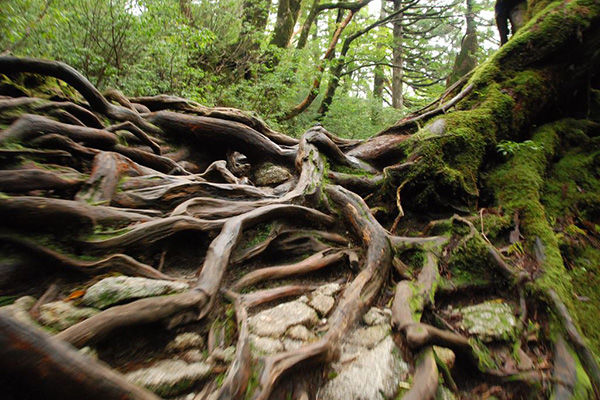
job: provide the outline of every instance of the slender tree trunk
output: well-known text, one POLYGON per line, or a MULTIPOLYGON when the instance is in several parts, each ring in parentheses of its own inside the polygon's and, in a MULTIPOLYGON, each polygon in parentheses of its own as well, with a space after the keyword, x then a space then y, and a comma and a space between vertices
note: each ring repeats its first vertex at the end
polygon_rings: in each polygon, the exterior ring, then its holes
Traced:
POLYGON ((320 1, 321 0, 313 0, 310 10, 302 26, 301 32, 298 40, 297 47, 299 50, 305 47, 307 43, 310 30, 317 17, 320 10, 318 6, 320 1))
POLYGON ((447 86, 450 86, 477 66, 478 62, 476 55, 479 47, 477 37, 474 7, 474 0, 466 0, 467 11, 465 16, 466 20, 466 33, 462 41, 460 51, 455 60, 453 70, 447 81, 447 86))
MULTIPOLYGON (((393 23, 393 35, 394 41, 393 54, 392 83, 392 107, 399 109, 403 108, 403 47, 404 29, 402 23, 403 17, 403 13, 400 13, 395 19, 393 23)), ((394 11, 400 10, 402 7, 402 0, 394 0, 394 11)))
MULTIPOLYGON (((328 48, 322 59, 317 71, 317 76, 314 81, 311 89, 307 97, 299 104, 287 112, 282 118, 282 120, 288 120, 300 114, 309 107, 317 96, 318 95, 322 77, 326 62, 330 60, 334 57, 336 45, 342 32, 352 19, 355 12, 354 10, 350 10, 350 12, 346 18, 340 23, 333 35, 332 39, 328 48)), ((343 15, 343 11, 338 14, 338 18, 343 15)), ((339 72, 338 74, 338 81, 339 79, 339 72)))
MULTIPOLYGON (((385 79, 384 70, 382 65, 377 65, 374 70, 373 93, 373 97, 382 100, 383 98, 384 81, 385 79)), ((382 1, 380 11, 380 19, 384 19, 386 14, 385 10, 384 1, 382 1)), ((378 43, 376 48, 380 49, 382 45, 378 43)))
POLYGON ((296 23, 298 19, 301 10, 302 0, 279 0, 276 23, 273 36, 270 43, 280 48, 287 48, 292 37, 296 23))

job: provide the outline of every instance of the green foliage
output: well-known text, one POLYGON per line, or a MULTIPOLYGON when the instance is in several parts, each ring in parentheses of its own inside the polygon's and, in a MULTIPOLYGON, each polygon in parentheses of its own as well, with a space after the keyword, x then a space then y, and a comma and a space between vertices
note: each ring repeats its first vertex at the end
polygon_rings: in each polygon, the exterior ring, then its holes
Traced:
POLYGON ((498 153, 502 154, 504 157, 508 157, 514 155, 517 151, 521 150, 525 150, 536 151, 540 149, 540 147, 530 140, 527 140, 521 143, 506 140, 502 140, 496 146, 498 153))
MULTIPOLYGON (((407 110, 396 110, 385 105, 390 96, 377 97, 372 94, 374 68, 378 68, 388 80, 391 76, 390 61, 395 41, 390 24, 380 26, 359 37, 351 46, 345 59, 339 88, 325 116, 317 112, 329 80, 332 66, 339 62, 335 58, 326 62, 317 98, 309 109, 291 121, 279 122, 280 117, 304 99, 320 73, 316 70, 336 28, 337 10, 326 10, 312 26, 307 45, 302 49, 293 49, 295 43, 283 50, 268 45, 273 27, 268 24, 269 16, 274 17, 275 9, 266 1, 230 0, 167 1, 163 0, 4 0, 0 17, 0 51, 8 50, 17 55, 63 60, 80 71, 101 89, 116 87, 129 96, 165 94, 179 95, 212 106, 226 106, 255 111, 272 126, 287 133, 299 135, 318 120, 337 135, 362 138, 377 132, 401 118, 407 110), (186 2, 189 13, 183 10, 186 2)), ((419 0, 419 6, 427 12, 406 14, 413 29, 404 36, 405 104, 410 110, 422 106, 443 89, 445 76, 449 73, 462 36, 462 2, 419 0)), ((338 48, 348 36, 363 29, 381 17, 366 6, 357 13, 340 38, 338 48)), ((477 13, 492 7, 487 0, 478 5, 477 13)), ((301 14, 307 16, 308 7, 301 14)))

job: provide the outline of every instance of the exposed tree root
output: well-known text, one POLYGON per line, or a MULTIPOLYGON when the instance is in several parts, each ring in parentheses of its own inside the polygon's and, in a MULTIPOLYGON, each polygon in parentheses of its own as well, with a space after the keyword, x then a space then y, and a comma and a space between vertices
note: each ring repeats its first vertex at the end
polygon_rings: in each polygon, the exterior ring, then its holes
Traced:
MULTIPOLYGON (((400 135, 468 100, 466 130, 482 122, 471 114, 482 100, 471 101, 481 88, 470 83, 450 101, 435 103, 366 141, 340 139, 316 125, 297 140, 270 129, 263 121, 237 109, 208 107, 173 96, 128 98, 116 90, 102 94, 78 72, 62 63, 0 56, 0 73, 36 73, 64 80, 78 90, 88 103, 54 102, 37 98, 0 98, 0 119, 13 124, 0 133, 0 161, 7 166, 0 174, 0 197, 1 247, 17 258, 80 272, 74 276, 115 272, 154 279, 172 280, 183 275, 192 287, 187 292, 120 303, 61 331, 52 340, 0 313, 0 344, 7 357, 0 358, 17 378, 36 376, 46 397, 127 398, 157 398, 96 363, 85 360, 61 341, 80 347, 116 338, 124 329, 149 324, 203 333, 208 319, 208 351, 236 343, 235 356, 222 381, 213 378, 195 398, 268 400, 289 384, 281 379, 310 365, 320 368, 337 361, 350 333, 367 321, 361 320, 368 306, 389 304, 393 289, 387 286, 393 278, 401 278, 393 293, 392 324, 412 365, 412 385, 403 399, 428 400, 437 396, 440 372, 446 384, 465 399, 476 390, 455 378, 458 367, 475 381, 497 384, 500 392, 512 382, 536 387, 552 363, 542 337, 518 350, 530 352, 536 346, 534 369, 522 370, 486 365, 485 344, 468 339, 476 335, 454 322, 459 316, 435 306, 437 288, 458 295, 477 280, 468 274, 455 286, 453 267, 470 263, 492 264, 516 294, 502 292, 498 296, 519 302, 520 321, 515 331, 524 341, 536 325, 544 331, 547 317, 538 311, 543 299, 526 297, 524 287, 535 284, 535 274, 501 255, 489 239, 484 242, 469 219, 457 216, 427 226, 441 231, 430 237, 394 236, 395 227, 408 230, 428 223, 426 213, 412 219, 410 205, 423 180, 453 181, 451 196, 478 196, 479 185, 469 190, 464 182, 485 169, 480 160, 465 170, 449 148, 466 145, 454 140, 462 134, 400 135), (278 286, 267 281, 307 274, 309 282, 329 274, 345 288, 332 300, 332 312, 314 314, 325 320, 300 347, 258 358, 250 349, 249 314, 269 303, 306 294, 323 284, 278 286), (267 162, 287 167, 269 187, 254 186, 267 162), (433 345, 451 349, 460 361, 450 370, 435 356, 433 345), (234 303, 236 324, 227 312, 227 340, 221 317, 223 294, 234 303), (393 223, 388 211, 373 215, 367 203, 381 210, 395 195, 399 216, 393 223), (54 161, 59 164, 40 169, 33 160, 54 161), (278 258, 307 256, 291 265, 278 258), (466 235, 451 223, 455 221, 470 227, 466 235), (245 269, 264 264, 239 278, 237 269, 245 269), (267 289, 240 294, 259 283, 267 289), (17 110, 31 113, 15 118, 17 110), (309 274, 328 267, 323 273, 309 274)), ((600 387, 600 369, 558 295, 551 290, 548 294, 576 354, 572 354, 559 336, 554 349, 554 398, 573 398, 580 373, 576 373, 578 356, 596 388, 600 387)), ((293 376, 289 386, 298 398, 309 398, 321 382, 307 383, 304 373, 293 376)), ((485 109, 483 129, 499 130, 499 117, 485 109)), ((511 129, 525 132, 527 116, 517 115, 511 129)), ((501 86, 498 93, 517 102, 511 86, 501 86)), ((475 150, 483 154, 494 148, 495 136, 475 150)), ((13 271, 16 261, 0 262, 0 272, 13 271)), ((530 103, 511 105, 504 112, 530 107, 530 103)), ((446 188, 427 188, 429 197, 446 188)), ((223 359, 215 358, 219 369, 225 371, 223 359)), ((464 134, 470 140, 483 132, 464 134)), ((462 124, 451 120, 457 133, 462 124)), ((495 286, 484 279, 480 287, 495 286)), ((42 296, 32 315, 47 298, 42 296)), ((442 299, 459 306, 461 301, 442 299)), ((442 117, 449 124, 452 113, 442 117)), ((495 244, 503 239, 490 235, 495 244)), ((484 397, 493 392, 483 387, 484 397)), ((428 210, 447 214, 447 210, 428 210)))
POLYGON ((327 249, 311 256, 297 263, 288 265, 268 267, 255 270, 245 275, 230 288, 233 290, 238 291, 245 287, 255 284, 262 281, 296 275, 301 275, 323 268, 341 261, 346 257, 346 251, 337 251, 333 249, 327 249))
MULTIPOLYGON (((329 224, 334 221, 331 217, 309 208, 287 205, 275 205, 261 208, 221 222, 222 230, 209 246, 203 266, 199 270, 198 280, 193 289, 183 294, 138 300, 128 304, 114 307, 69 328, 58 335, 61 339, 80 347, 87 343, 100 340, 116 329, 128 326, 168 320, 169 326, 203 318, 209 311, 220 288, 222 278, 227 266, 231 252, 240 237, 242 230, 268 219, 291 217, 301 217, 308 221, 324 224, 329 224)), ((187 218, 184 222, 199 227, 195 219, 187 218)), ((145 234, 155 235, 152 229, 146 227, 145 234)))
POLYGON ((8 374, 27 391, 44 398, 74 398, 83 397, 87 399, 110 400, 124 399, 159 400, 157 396, 129 382, 121 375, 99 363, 93 362, 70 346, 32 327, 25 325, 3 312, 0 312, 0 365, 4 374, 8 374), (28 380, 23 381, 23 377, 36 377, 35 386, 28 380))
POLYGON ((34 242, 17 236, 13 234, 0 234, 0 242, 8 243, 17 248, 38 259, 42 262, 52 262, 62 267, 74 270, 85 274, 94 275, 113 271, 122 273, 128 275, 139 276, 157 279, 174 280, 173 278, 160 272, 148 265, 144 264, 125 254, 114 254, 96 261, 85 261, 71 258, 49 248, 41 246, 34 242))

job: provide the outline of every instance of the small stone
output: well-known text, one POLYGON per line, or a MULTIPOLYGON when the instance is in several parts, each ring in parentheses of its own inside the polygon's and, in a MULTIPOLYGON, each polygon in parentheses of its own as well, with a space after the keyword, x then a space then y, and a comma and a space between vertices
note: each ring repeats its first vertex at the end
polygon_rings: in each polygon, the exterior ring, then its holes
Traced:
POLYGON ((0 308, 2 310, 7 313, 14 318, 23 323, 30 325, 37 325, 36 323, 29 313, 29 310, 35 305, 36 299, 31 296, 24 296, 17 299, 13 304, 6 306, 0 308))
POLYGON ((64 330, 78 323, 99 313, 99 310, 92 308, 81 308, 74 306, 71 302, 57 301, 42 305, 40 308, 40 317, 39 319, 42 324, 58 330, 64 330))
POLYGON ((438 119, 436 120, 432 123, 427 126, 427 128, 432 134, 437 135, 441 135, 445 132, 446 124, 446 120, 442 118, 443 119, 438 119))
POLYGON ((165 360, 157 363, 151 367, 142 369, 124 375, 129 381, 144 387, 153 392, 161 396, 172 396, 180 394, 184 392, 197 383, 205 379, 210 375, 212 368, 209 364, 198 362, 189 364, 180 360, 165 360))
POLYGON ((459 313, 462 313, 462 327, 471 335, 476 336, 485 342, 490 342, 495 340, 508 341, 513 337, 516 325, 516 321, 512 309, 508 304, 500 302, 490 301, 483 303, 461 308, 459 313))
POLYGON ((135 277, 119 276, 106 278, 95 284, 88 289, 82 300, 83 304, 103 309, 115 304, 128 300, 133 300, 142 298, 151 297, 183 292, 189 289, 189 284, 182 282, 176 282, 135 277))
POLYGON ((279 340, 268 337, 263 337, 251 334, 249 337, 252 353, 256 356, 260 357, 261 356, 273 354, 284 350, 283 343, 279 340))
POLYGON ((292 178, 292 175, 289 170, 283 167, 279 166, 269 163, 265 163, 259 167, 256 171, 254 175, 254 183, 258 186, 269 186, 278 185, 292 178))
POLYGON ((88 346, 81 348, 79 351, 80 354, 84 355, 89 358, 93 360, 98 360, 98 355, 97 350, 89 346, 88 346))
POLYGON ((305 304, 297 301, 280 304, 273 308, 265 310, 248 319, 248 323, 251 331, 260 336, 269 336, 275 338, 279 338, 286 332, 289 327, 300 324, 312 326, 318 322, 317 312, 305 304))
POLYGON ((207 361, 205 354, 201 351, 197 349, 191 349, 184 353, 182 357, 185 361, 190 363, 197 362, 207 361))
POLYGON ((176 336, 167 346, 166 349, 173 352, 186 350, 192 348, 202 348, 204 345, 204 339, 199 334, 192 332, 186 332, 176 336))
POLYGON ((225 363, 230 363, 234 360, 236 351, 236 349, 234 346, 230 346, 224 349, 220 348, 218 348, 214 349, 211 355, 215 360, 225 363))
POLYGON ((305 295, 304 295, 300 297, 295 301, 297 301, 302 303, 306 303, 305 304, 309 302, 309 298, 305 295))
POLYGON ((454 352, 451 350, 447 348, 435 346, 433 346, 433 349, 438 357, 447 367, 451 369, 453 366, 455 362, 456 357, 454 352))
POLYGON ((408 375, 408 364, 402 360, 400 353, 392 338, 389 336, 372 350, 361 353, 353 362, 344 364, 334 364, 334 370, 337 374, 333 379, 329 381, 321 388, 319 398, 323 400, 336 400, 359 399, 380 400, 392 398, 396 392, 401 381, 405 381, 408 375))
POLYGON ((316 337, 310 330, 303 325, 296 325, 291 327, 287 330, 286 334, 289 338, 303 341, 307 341, 314 340, 316 337))
POLYGON ((297 349, 305 345, 305 342, 299 340, 295 340, 286 338, 283 341, 284 348, 286 351, 293 350, 297 349))
POLYGON ((382 310, 373 306, 363 317, 363 322, 367 325, 372 326, 384 324, 389 324, 390 320, 390 316, 382 310))
POLYGON ((370 327, 364 328, 360 328, 354 331, 351 335, 348 341, 351 344, 371 348, 375 346, 379 343, 390 334, 392 328, 388 325, 377 325, 370 327))
POLYGON ((312 292, 314 293, 312 294, 319 294, 327 296, 332 296, 341 290, 341 285, 337 283, 331 283, 321 286, 312 292))
POLYGON ((335 298, 326 295, 318 294, 312 297, 309 302, 309 305, 315 309, 322 316, 326 316, 333 308, 335 304, 335 298))

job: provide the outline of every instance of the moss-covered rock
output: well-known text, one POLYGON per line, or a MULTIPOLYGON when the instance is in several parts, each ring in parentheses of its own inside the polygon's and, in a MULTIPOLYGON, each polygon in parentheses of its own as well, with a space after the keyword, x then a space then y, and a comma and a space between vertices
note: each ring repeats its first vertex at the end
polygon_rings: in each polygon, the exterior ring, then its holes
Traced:
POLYGON ((509 341, 513 339, 515 335, 516 321, 513 310, 508 304, 501 302, 490 301, 479 304, 460 308, 458 311, 462 316, 461 326, 471 335, 475 336, 485 342, 498 341, 509 341))

